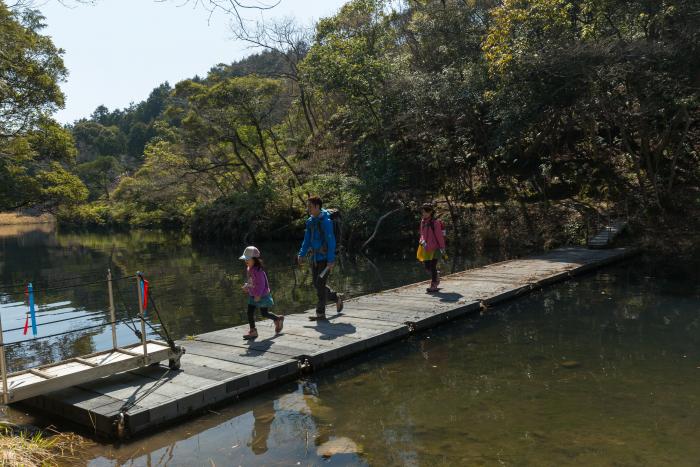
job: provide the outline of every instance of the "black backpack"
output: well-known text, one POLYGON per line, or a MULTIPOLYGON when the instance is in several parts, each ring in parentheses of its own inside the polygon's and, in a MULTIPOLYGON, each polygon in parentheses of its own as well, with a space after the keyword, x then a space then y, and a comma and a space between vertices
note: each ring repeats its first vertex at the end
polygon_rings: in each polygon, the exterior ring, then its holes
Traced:
MULTIPOLYGON (((329 215, 333 228, 333 233, 336 243, 336 254, 341 250, 342 240, 342 216, 340 210, 334 208, 325 209, 329 215)), ((325 234, 321 223, 318 223, 321 235, 325 240, 325 234)))

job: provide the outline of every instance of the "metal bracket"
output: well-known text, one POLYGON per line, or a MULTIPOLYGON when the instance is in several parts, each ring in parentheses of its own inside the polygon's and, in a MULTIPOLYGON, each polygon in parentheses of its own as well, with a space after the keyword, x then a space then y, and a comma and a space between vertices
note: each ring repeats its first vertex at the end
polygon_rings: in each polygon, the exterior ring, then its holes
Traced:
POLYGON ((480 301, 479 305, 480 309, 480 313, 481 315, 485 314, 489 307, 489 306, 486 302, 482 301, 480 301))
POLYGON ((180 346, 176 346, 175 351, 176 353, 174 357, 169 359, 169 368, 172 370, 179 370, 181 366, 181 359, 182 355, 184 355, 186 351, 184 347, 180 346))
POLYGON ((305 355, 301 355, 301 356, 296 357, 298 364, 299 370, 304 374, 312 373, 313 371, 313 365, 309 357, 305 355))

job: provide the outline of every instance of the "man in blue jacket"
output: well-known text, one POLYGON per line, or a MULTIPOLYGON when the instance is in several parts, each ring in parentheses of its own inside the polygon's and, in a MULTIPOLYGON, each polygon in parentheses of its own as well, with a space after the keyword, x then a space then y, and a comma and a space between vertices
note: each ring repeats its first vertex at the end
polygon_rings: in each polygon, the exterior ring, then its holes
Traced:
POLYGON ((342 295, 337 293, 327 286, 327 280, 335 264, 336 248, 336 240, 334 234, 333 224, 328 211, 322 209, 322 199, 316 196, 312 196, 307 199, 307 206, 310 216, 306 223, 305 236, 298 255, 297 261, 301 265, 305 256, 309 255, 311 259, 313 284, 317 292, 318 302, 316 308, 316 316, 309 319, 316 320, 326 320, 325 311, 327 300, 336 301, 336 309, 339 314, 343 308, 342 295))

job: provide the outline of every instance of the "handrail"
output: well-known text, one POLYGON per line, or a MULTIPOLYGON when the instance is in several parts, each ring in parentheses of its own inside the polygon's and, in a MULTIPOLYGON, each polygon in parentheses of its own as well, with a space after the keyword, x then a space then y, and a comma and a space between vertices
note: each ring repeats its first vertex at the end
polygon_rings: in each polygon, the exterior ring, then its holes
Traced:
MULTIPOLYGON (((126 318, 117 318, 113 290, 114 280, 110 269, 107 270, 106 280, 92 281, 86 283, 69 286, 47 287, 41 290, 52 290, 101 283, 107 283, 110 322, 92 325, 39 337, 11 342, 4 342, 4 332, 11 332, 23 329, 27 326, 3 330, 2 325, 2 314, 0 311, 0 376, 2 380, 3 397, 2 402, 8 404, 8 369, 5 348, 38 340, 52 338, 63 335, 91 329, 101 328, 111 324, 112 346, 113 351, 118 349, 116 325, 122 321, 126 322, 126 318)), ((146 319, 142 291, 142 281, 145 280, 141 271, 131 276, 121 277, 115 281, 133 278, 137 278, 137 284, 139 311, 138 318, 141 323, 141 332, 136 331, 135 326, 132 330, 140 339, 144 357, 148 359, 148 342, 146 334, 146 319)), ((37 326, 46 325, 78 319, 84 319, 86 314, 37 324, 37 326)), ((27 287, 30 303, 33 298, 33 288, 27 287)), ((103 311, 90 313, 88 316, 103 314, 103 311)), ((161 332, 148 323, 149 327, 157 333, 161 332)), ((161 326, 165 329, 163 324, 161 319, 161 326)), ((149 301, 153 303, 152 296, 149 301)), ((128 315, 128 307, 126 310, 128 315)))

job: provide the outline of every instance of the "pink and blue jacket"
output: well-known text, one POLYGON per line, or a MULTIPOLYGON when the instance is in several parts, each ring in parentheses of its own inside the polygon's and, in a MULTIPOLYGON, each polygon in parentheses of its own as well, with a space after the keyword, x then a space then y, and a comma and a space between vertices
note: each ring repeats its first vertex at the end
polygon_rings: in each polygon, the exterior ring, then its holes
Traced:
POLYGON ((247 268, 247 275, 248 277, 247 288, 249 296, 254 297, 263 297, 267 295, 271 292, 269 286, 266 274, 263 269, 253 266, 247 268))
POLYGON ((425 245, 425 250, 429 252, 441 249, 445 249, 444 226, 443 222, 438 219, 432 219, 426 220, 422 219, 420 225, 420 242, 425 245))

